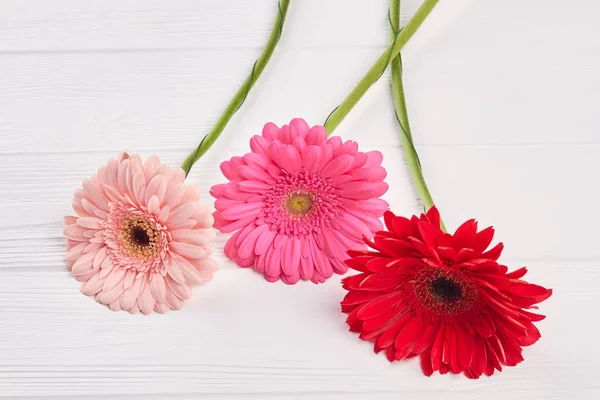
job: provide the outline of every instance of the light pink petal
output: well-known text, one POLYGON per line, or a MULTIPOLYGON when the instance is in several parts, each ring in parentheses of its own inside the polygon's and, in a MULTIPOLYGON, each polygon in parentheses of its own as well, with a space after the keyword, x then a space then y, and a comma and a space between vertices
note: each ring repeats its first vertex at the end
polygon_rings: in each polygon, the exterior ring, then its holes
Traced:
POLYGON ((87 228, 82 227, 76 224, 72 225, 70 225, 64 228, 63 232, 65 236, 69 239, 77 241, 84 241, 88 240, 83 236, 84 232, 86 232, 87 228))
POLYGON ((181 203, 181 200, 184 194, 186 189, 184 184, 180 183, 181 184, 170 185, 165 196, 164 204, 165 204, 172 208, 176 206, 181 203))
POLYGON ((95 185, 91 180, 83 180, 82 186, 87 198, 92 202, 99 208, 103 210, 108 211, 108 205, 103 196, 102 191, 100 187, 95 185))
POLYGON ((191 184, 186 186, 182 201, 192 201, 197 202, 201 194, 201 188, 199 185, 195 184, 191 184))
POLYGON ((102 290, 103 282, 100 278, 100 274, 98 273, 93 276, 86 282, 84 284, 81 290, 85 295, 92 296, 98 293, 102 290))
POLYGON ((156 195, 153 195, 150 199, 148 203, 148 211, 151 215, 159 217, 161 209, 160 208, 160 201, 156 195))
POLYGON ((192 217, 198 210, 198 203, 195 201, 189 201, 181 204, 170 211, 169 216, 167 223, 169 225, 175 225, 179 224, 192 217))
POLYGON ((79 217, 76 222, 79 226, 89 229, 94 229, 98 230, 103 228, 101 224, 101 220, 97 218, 93 217, 79 217))
POLYGON ((202 247, 191 244, 186 243, 174 242, 170 242, 169 246, 171 250, 184 257, 193 259, 202 258, 206 256, 206 250, 202 247))
POLYGON ((109 304, 113 302, 118 299, 123 292, 124 291, 123 286, 121 281, 120 283, 115 286, 111 289, 109 290, 105 290, 104 288, 106 285, 103 288, 103 290, 100 294, 100 301, 104 304, 109 304))
MULTIPOLYGON (((185 277, 175 258, 170 256, 168 260, 165 264, 168 276, 170 276, 172 279, 181 284, 185 283, 185 277)), ((179 257, 180 260, 183 257, 179 257)))
POLYGON ((94 270, 93 261, 97 253, 95 252, 89 252, 91 253, 84 254, 77 259, 74 263, 71 270, 74 275, 81 275, 86 274, 94 270))
POLYGON ((120 298, 120 305, 123 310, 129 310, 135 307, 133 306, 137 304, 138 296, 139 296, 143 280, 139 279, 134 280, 132 285, 125 290, 124 291, 120 298))
MULTIPOLYGON (((113 268, 104 281, 103 288, 103 292, 109 291, 117 286, 123 287, 122 283, 124 278, 126 274, 126 269, 122 268, 113 268)), ((113 301, 111 300, 109 303, 113 301)))
POLYGON ((145 162, 143 166, 143 168, 145 179, 148 182, 155 176, 158 171, 160 167, 160 162, 159 158, 155 155, 151 155, 145 162))
POLYGON ((183 303, 183 301, 178 298, 173 291, 167 289, 166 294, 166 303, 169 307, 170 309, 174 310, 178 310, 182 307, 183 303))
POLYGON ((138 305, 141 311, 145 315, 149 315, 154 310, 155 302, 154 298, 151 291, 149 283, 146 283, 143 290, 138 297, 138 305))
POLYGON ((129 269, 131 270, 128 270, 125 276, 123 283, 124 289, 128 289, 132 284, 137 275, 137 272, 133 270, 129 269))
POLYGON ((191 298, 192 294, 190 287, 186 284, 181 284, 175 281, 168 275, 165 280, 168 286, 173 293, 178 297, 183 300, 187 300, 187 299, 191 298))
POLYGON ((150 286, 152 294, 154 298, 157 303, 166 303, 166 290, 164 277, 158 273, 154 273, 150 275, 150 286))
POLYGON ((186 243, 193 244, 199 246, 203 246, 209 244, 210 238, 203 233, 202 230, 194 229, 179 229, 171 232, 171 237, 173 241, 186 243))
POLYGON ((105 245, 101 245, 99 246, 103 246, 97 251, 92 263, 94 269, 99 268, 104 261, 105 259, 108 255, 108 249, 105 245))
POLYGON ((162 203, 165 198, 166 193, 167 189, 167 181, 165 177, 161 175, 156 175, 148 184, 146 188, 145 199, 145 204, 147 204, 152 196, 156 195, 160 201, 162 203))
POLYGON ((169 308, 166 303, 156 303, 154 307, 154 309, 157 313, 161 314, 165 314, 169 309, 169 308))
POLYGON ((76 224, 78 217, 72 216, 65 216, 64 218, 63 216, 63 220, 66 226, 76 224))
POLYGON ((204 281, 203 277, 200 273, 188 260, 183 257, 178 256, 174 254, 175 260, 181 271, 185 279, 185 282, 193 285, 203 283, 204 281))
POLYGON ((67 252, 66 256, 67 270, 71 270, 73 263, 78 260, 83 253, 84 249, 87 247, 88 243, 86 242, 79 242, 78 244, 73 247, 67 252))

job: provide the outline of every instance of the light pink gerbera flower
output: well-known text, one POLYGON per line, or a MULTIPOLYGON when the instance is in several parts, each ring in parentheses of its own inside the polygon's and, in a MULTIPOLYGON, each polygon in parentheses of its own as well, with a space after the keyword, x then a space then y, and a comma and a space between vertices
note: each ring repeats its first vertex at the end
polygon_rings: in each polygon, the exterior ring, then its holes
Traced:
POLYGON ((359 152, 357 143, 352 141, 342 142, 338 135, 328 139, 323 126, 310 127, 303 119, 295 119, 280 128, 272 123, 265 124, 261 136, 255 135, 250 141, 251 152, 221 163, 221 171, 231 182, 212 187, 211 194, 216 198, 215 227, 226 233, 235 232, 225 246, 224 253, 243 267, 252 266, 272 283, 280 279, 292 285, 302 279, 318 283, 323 282, 334 273, 343 274, 348 270, 343 261, 348 258, 347 249, 364 248, 363 235, 371 239, 373 231, 381 230, 382 225, 379 219, 388 207, 387 203, 379 197, 387 191, 388 185, 383 182, 387 172, 381 167, 382 157, 379 151, 359 152))
POLYGON ((157 156, 150 156, 143 165, 139 156, 123 153, 116 159, 111 159, 90 178, 84 181, 81 189, 76 190, 72 204, 77 216, 66 216, 64 233, 67 238, 67 267, 81 284, 81 291, 114 310, 123 310, 133 313, 149 314, 153 311, 164 313, 169 309, 179 309, 185 300, 191 297, 190 286, 209 281, 218 265, 209 257, 211 252, 210 241, 215 235, 211 228, 213 221, 210 208, 197 202, 201 191, 196 185, 184 185, 184 171, 161 165, 157 156))

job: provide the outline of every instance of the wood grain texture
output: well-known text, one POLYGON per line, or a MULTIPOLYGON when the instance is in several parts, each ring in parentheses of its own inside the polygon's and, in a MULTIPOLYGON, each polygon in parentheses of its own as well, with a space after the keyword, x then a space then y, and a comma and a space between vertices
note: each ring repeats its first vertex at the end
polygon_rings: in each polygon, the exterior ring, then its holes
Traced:
MULTIPOLYGON (((594 0, 533 0, 444 0, 403 52, 406 90, 413 132, 432 193, 450 229, 473 216, 484 226, 493 225, 506 247, 502 260, 514 269, 527 264, 531 280, 555 289, 555 295, 541 306, 548 319, 540 323, 543 339, 525 352, 526 361, 493 377, 474 381, 449 376, 423 377, 415 360, 392 365, 348 331, 338 305, 344 293, 337 277, 320 286, 268 284, 253 272, 236 267, 221 254, 227 235, 216 236, 215 255, 222 267, 212 283, 198 288, 181 311, 146 317, 111 312, 79 293, 78 284, 65 269, 62 217, 70 212, 72 191, 107 158, 125 150, 146 156, 155 153, 170 165, 177 165, 208 131, 260 51, 275 12, 275 0, 136 0, 86 1, 0 0, 0 321, 0 398, 77 400, 194 399, 370 399, 595 399, 600 397, 596 339, 600 251, 596 231, 600 221, 600 190, 595 183, 600 172, 600 146, 595 111, 600 83, 600 5, 594 0)), ((248 150, 248 140, 267 120, 282 124, 299 115, 314 124, 321 123, 387 45, 386 0, 305 0, 292 2, 280 46, 247 102, 225 130, 224 136, 193 169, 189 180, 206 188, 223 181, 218 162, 248 150)), ((409 214, 421 211, 402 158, 387 78, 384 74, 337 131, 343 138, 358 141, 362 150, 382 150, 390 189, 384 196, 396 213, 409 214)), ((403 20, 419 6, 419 0, 405 0, 403 20)), ((207 192, 200 200, 213 202, 207 192)))

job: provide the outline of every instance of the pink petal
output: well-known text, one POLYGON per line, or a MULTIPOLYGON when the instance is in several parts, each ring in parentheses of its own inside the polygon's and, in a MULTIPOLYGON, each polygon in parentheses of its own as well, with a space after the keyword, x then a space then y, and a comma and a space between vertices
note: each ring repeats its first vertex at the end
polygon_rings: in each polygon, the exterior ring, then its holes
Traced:
POLYGON ((192 245, 194 244, 176 242, 172 241, 169 244, 171 250, 184 257, 193 259, 205 257, 207 252, 203 247, 192 245))
MULTIPOLYGON (((271 245, 273 241, 277 235, 278 232, 268 229, 262 231, 261 235, 256 239, 256 245, 254 250, 256 255, 260 255, 266 252, 271 245)), ((266 224, 261 226, 267 226, 266 224)))
POLYGON ((178 297, 183 300, 191 298, 192 294, 190 287, 186 283, 182 284, 175 281, 169 276, 165 280, 168 286, 173 293, 178 297))
POLYGON ((352 156, 346 154, 336 158, 332 159, 324 168, 321 173, 322 176, 326 178, 336 176, 343 174, 351 169, 353 164, 354 160, 352 156))
MULTIPOLYGON (((185 277, 182 271, 174 257, 170 257, 165 264, 168 276, 178 283, 182 284, 185 283, 185 277)), ((180 259, 184 257, 179 257, 180 259)))
POLYGON ((192 217, 198 210, 198 203, 195 201, 190 201, 182 203, 170 211, 169 216, 167 222, 168 225, 175 225, 179 224, 192 217))
POLYGON ((289 237, 286 246, 284 246, 283 251, 281 262, 282 272, 287 275, 293 275, 298 273, 301 255, 301 240, 297 238, 289 237))
POLYGON ((265 230, 268 230, 268 226, 265 224, 254 228, 246 238, 241 243, 238 250, 238 253, 241 258, 246 258, 250 257, 255 254, 255 249, 257 242, 257 240, 265 230))
POLYGON ((166 292, 165 281, 162 275, 158 273, 154 273, 150 275, 150 287, 152 294, 154 298, 157 303, 166 303, 166 292))

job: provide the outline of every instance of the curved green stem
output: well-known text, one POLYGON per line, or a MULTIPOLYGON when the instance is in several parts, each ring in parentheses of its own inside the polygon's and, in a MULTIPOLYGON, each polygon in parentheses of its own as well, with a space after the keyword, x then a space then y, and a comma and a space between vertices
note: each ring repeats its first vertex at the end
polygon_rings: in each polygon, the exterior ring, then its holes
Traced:
POLYGON ((425 0, 421 6, 404 28, 395 37, 392 43, 363 77, 356 86, 346 98, 330 115, 325 122, 324 126, 329 136, 333 132, 350 111, 371 86, 374 83, 381 77, 390 61, 397 56, 403 47, 418 29, 440 0, 425 0))
MULTIPOLYGON (((425 209, 428 210, 435 205, 425 181, 416 149, 415 149, 410 128, 406 104, 402 79, 402 62, 401 55, 399 54, 391 61, 391 85, 396 115, 400 130, 402 146, 411 176, 418 194, 422 202, 425 209)), ((400 17, 400 6, 401 0, 390 0, 389 18, 390 26, 390 36, 393 43, 398 34, 400 17)), ((446 229, 442 220, 440 218, 440 227, 445 233, 446 229)))
POLYGON ((213 128, 202 140, 198 146, 185 160, 181 166, 187 176, 193 166, 200 158, 214 143, 220 135, 232 117, 242 105, 251 89, 265 68, 281 36, 285 19, 289 5, 290 0, 278 0, 278 12, 275 20, 268 40, 262 52, 259 57, 255 62, 249 75, 225 109, 213 128))

